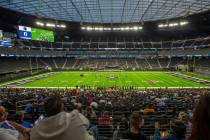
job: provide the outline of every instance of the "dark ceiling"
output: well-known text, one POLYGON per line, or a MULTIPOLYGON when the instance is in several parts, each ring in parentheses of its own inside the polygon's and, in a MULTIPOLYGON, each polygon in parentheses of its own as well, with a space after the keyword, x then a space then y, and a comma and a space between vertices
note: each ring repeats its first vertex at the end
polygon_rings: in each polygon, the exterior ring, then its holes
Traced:
POLYGON ((0 6, 6 8, 16 11, 41 17, 50 18, 56 20, 60 20, 87 23, 131 23, 153 21, 162 20, 175 18, 180 17, 185 17, 194 14, 210 10, 210 0, 0 0, 0 6))
MULTIPOLYGON (((3 8, 0 8, 1 17, 0 18, 0 29, 9 32, 17 32, 17 25, 23 25, 27 26, 41 28, 35 24, 37 20, 45 22, 52 22, 56 23, 65 24, 67 27, 63 29, 59 28, 45 28, 43 29, 53 30, 55 34, 56 41, 66 40, 88 40, 92 38, 98 38, 98 40, 106 38, 109 38, 109 40, 115 40, 115 38, 137 38, 143 40, 151 41, 156 40, 166 40, 177 39, 194 38, 200 36, 209 36, 210 30, 210 11, 207 11, 200 13, 188 16, 184 18, 183 17, 179 18, 175 18, 170 20, 164 20, 156 21, 144 22, 143 26, 143 30, 134 32, 130 31, 112 32, 105 32, 85 31, 81 31, 81 22, 74 22, 57 20, 46 18, 42 18, 38 16, 34 16, 18 12, 3 8), (168 22, 173 22, 182 21, 184 20, 189 22, 188 25, 180 27, 168 28, 162 29, 158 28, 158 24, 168 22), (69 36, 69 39, 65 39, 65 36, 69 36)), ((135 25, 140 25, 140 23, 127 23, 103 24, 99 23, 95 24, 87 23, 83 23, 83 25, 93 25, 98 26, 96 25, 112 26, 135 25)))

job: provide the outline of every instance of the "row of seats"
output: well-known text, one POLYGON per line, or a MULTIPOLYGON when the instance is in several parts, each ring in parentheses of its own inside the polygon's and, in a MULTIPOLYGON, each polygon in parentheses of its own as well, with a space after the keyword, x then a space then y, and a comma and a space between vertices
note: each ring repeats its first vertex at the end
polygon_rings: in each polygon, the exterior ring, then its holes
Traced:
POLYGON ((189 116, 189 120, 192 120, 191 115, 196 104, 200 97, 200 96, 205 95, 210 93, 209 89, 182 89, 172 90, 162 89, 141 91, 133 90, 89 90, 77 89, 72 90, 64 89, 57 90, 49 89, 0 89, 0 103, 8 109, 10 116, 8 117, 12 120, 15 120, 14 116, 16 112, 24 111, 29 114, 24 116, 26 116, 24 121, 28 121, 32 123, 41 115, 44 113, 42 105, 45 98, 53 94, 58 94, 62 97, 64 104, 65 110, 69 112, 76 109, 81 113, 87 117, 92 125, 96 125, 98 129, 98 133, 100 140, 111 139, 115 131, 122 132, 122 133, 128 129, 129 123, 129 118, 132 112, 136 111, 141 112, 144 122, 142 129, 144 133, 148 138, 154 134, 154 123, 158 121, 161 125, 161 130, 168 130, 170 127, 170 120, 177 118, 180 112, 186 112, 189 116), (28 107, 32 107, 34 110, 28 110, 27 106, 28 107))

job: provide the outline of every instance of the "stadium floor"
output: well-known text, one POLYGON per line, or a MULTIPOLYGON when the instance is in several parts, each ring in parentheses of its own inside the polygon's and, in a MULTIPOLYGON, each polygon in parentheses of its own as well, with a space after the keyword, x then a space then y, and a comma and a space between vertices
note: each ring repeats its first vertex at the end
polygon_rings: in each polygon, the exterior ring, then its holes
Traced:
POLYGON ((173 88, 194 88, 205 87, 205 86, 199 83, 184 79, 177 77, 174 76, 169 73, 163 72, 109 72, 96 72, 76 71, 73 71, 69 72, 59 72, 53 75, 50 75, 46 77, 32 81, 27 82, 22 84, 16 87, 29 88, 66 88, 66 87, 70 88, 84 85, 92 87, 90 88, 101 87, 111 87, 115 86, 119 87, 128 86, 132 86, 140 88, 166 88, 164 87, 173 88))

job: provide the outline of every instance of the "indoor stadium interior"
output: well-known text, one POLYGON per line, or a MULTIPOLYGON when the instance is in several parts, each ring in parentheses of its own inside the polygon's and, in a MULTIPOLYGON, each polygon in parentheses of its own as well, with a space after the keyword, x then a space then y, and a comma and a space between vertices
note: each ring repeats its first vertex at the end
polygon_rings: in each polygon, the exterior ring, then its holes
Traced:
POLYGON ((210 6, 210 0, 0 0, 0 140, 210 140, 210 6))

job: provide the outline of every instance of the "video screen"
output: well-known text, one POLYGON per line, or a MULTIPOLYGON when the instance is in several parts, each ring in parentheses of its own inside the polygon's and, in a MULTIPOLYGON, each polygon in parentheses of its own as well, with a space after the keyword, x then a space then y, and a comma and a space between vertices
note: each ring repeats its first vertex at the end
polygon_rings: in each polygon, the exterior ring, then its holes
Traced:
POLYGON ((54 42, 54 35, 53 31, 46 30, 42 29, 34 28, 23 26, 19 26, 19 30, 18 33, 20 38, 23 39, 35 40, 40 41, 50 42, 54 42))

